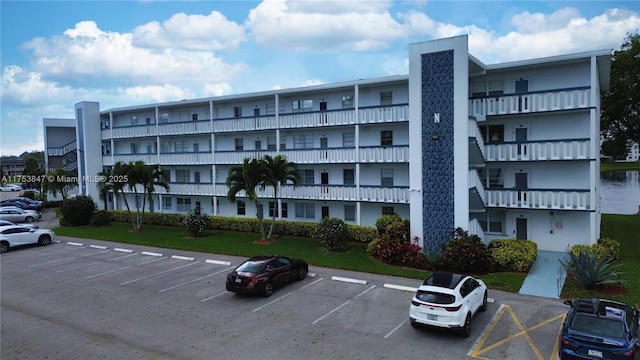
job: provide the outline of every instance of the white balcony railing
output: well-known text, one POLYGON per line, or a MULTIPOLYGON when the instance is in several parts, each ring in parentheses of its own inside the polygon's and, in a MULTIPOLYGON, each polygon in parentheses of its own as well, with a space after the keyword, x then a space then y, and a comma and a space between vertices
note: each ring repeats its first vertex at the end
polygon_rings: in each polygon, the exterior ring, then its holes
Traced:
POLYGON ((218 119, 214 120, 213 130, 217 133, 226 132, 251 131, 270 129, 275 129, 277 126, 275 115, 271 116, 264 116, 240 118, 218 119))
POLYGON ((469 100, 469 115, 474 117, 478 120, 485 120, 487 116, 516 114, 551 111, 564 110, 584 109, 592 106, 590 100, 591 88, 578 88, 576 89, 570 89, 522 94, 515 94, 474 99, 469 100))
POLYGON ((355 163, 355 148, 337 148, 335 149, 323 149, 301 150, 283 150, 282 154, 286 155, 288 160, 298 164, 343 163, 355 163))
MULTIPOLYGON (((231 165, 242 164, 245 158, 257 159, 261 158, 266 155, 274 156, 277 155, 277 152, 273 150, 267 151, 226 151, 216 152, 213 156, 214 163, 220 165, 231 165)), ((294 160, 288 159, 290 161, 294 160)))
MULTIPOLYGON (((212 129, 211 123, 208 119, 204 121, 192 121, 188 122, 168 123, 162 123, 158 125, 158 135, 175 135, 194 134, 211 133, 212 129)), ((155 126, 154 124, 149 126, 155 126)))
POLYGON ((161 153, 159 157, 159 163, 162 165, 208 165, 212 164, 214 157, 211 152, 190 152, 188 153, 161 153))
POLYGON ((590 195, 590 191, 562 190, 503 190, 486 190, 486 207, 492 207, 515 208, 526 209, 543 209, 566 210, 591 210, 590 195))
POLYGON ((358 118, 359 122, 364 124, 394 122, 409 121, 409 104, 402 104, 404 105, 386 106, 360 108, 358 118))
POLYGON ((47 148, 47 152, 48 156, 62 156, 67 154, 77 149, 77 141, 73 141, 61 147, 55 147, 47 148))
MULTIPOLYGON (((210 196, 214 195, 215 185, 211 183, 172 183, 168 183, 169 187, 169 191, 161 190, 157 192, 159 193, 177 195, 205 195, 210 196)), ((223 195, 226 196, 226 193, 223 195)))
POLYGON ((355 186, 316 185, 308 186, 301 185, 295 188, 292 186, 282 186, 279 195, 279 197, 287 199, 319 200, 334 200, 357 201, 357 192, 355 186))
POLYGON ((355 113, 353 109, 346 109, 344 110, 300 113, 294 114, 287 114, 279 115, 279 127, 283 129, 292 128, 314 127, 321 126, 328 126, 351 125, 355 124, 355 113))
POLYGON ((486 161, 532 161, 555 160, 584 160, 589 158, 590 141, 587 139, 581 139, 577 140, 555 141, 537 142, 515 143, 489 144, 486 147, 486 161))
POLYGON ((359 149, 359 161, 363 163, 382 163, 389 162, 393 163, 404 162, 409 162, 409 145, 404 146, 376 147, 364 147, 359 149))
POLYGON ((378 202, 401 203, 409 203, 409 188, 393 187, 380 187, 360 186, 360 199, 358 200, 365 201, 378 202))

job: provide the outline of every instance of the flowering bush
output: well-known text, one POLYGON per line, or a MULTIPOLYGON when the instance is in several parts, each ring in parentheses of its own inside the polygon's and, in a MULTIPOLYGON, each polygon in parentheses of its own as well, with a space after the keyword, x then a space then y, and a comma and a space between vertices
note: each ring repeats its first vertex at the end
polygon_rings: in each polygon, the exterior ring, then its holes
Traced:
POLYGON ((490 252, 485 245, 477 235, 472 235, 458 227, 454 232, 452 239, 444 246, 440 262, 440 267, 453 271, 465 273, 485 273, 491 271, 493 264, 490 252))
POLYGON ((349 230, 347 226, 342 220, 335 218, 330 218, 324 217, 316 227, 315 236, 329 252, 342 251, 345 249, 350 236, 349 230))
POLYGON ((192 237, 197 237, 201 235, 203 231, 209 227, 211 223, 210 218, 206 214, 195 211, 191 211, 183 220, 183 225, 187 228, 189 232, 192 237))

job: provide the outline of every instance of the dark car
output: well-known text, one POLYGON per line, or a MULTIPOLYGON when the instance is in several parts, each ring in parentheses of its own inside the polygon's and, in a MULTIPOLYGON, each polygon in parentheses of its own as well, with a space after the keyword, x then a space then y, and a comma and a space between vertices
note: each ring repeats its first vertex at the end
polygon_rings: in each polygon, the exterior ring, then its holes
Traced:
POLYGON ((616 359, 635 360, 640 359, 640 345, 638 341, 640 322, 640 311, 635 307, 616 301, 600 299, 577 299, 573 301, 568 300, 564 302, 571 307, 564 321, 559 339, 559 355, 561 359, 616 359))
POLYGON ((29 203, 25 201, 14 199, 10 199, 12 200, 6 199, 8 200, 4 200, 0 201, 0 206, 4 207, 9 206, 17 207, 26 210, 34 210, 39 212, 43 211, 44 207, 45 206, 41 205, 29 203))
POLYGON ((33 204, 37 206, 38 206, 44 207, 44 202, 40 200, 32 199, 27 197, 21 196, 17 197, 11 198, 6 199, 8 200, 21 201, 26 203, 33 204))
POLYGON ((227 275, 226 282, 226 287, 227 291, 239 293, 252 293, 261 294, 267 297, 271 296, 275 287, 279 286, 291 280, 302 280, 306 278, 308 271, 308 266, 307 262, 301 259, 294 259, 283 256, 273 255, 258 255, 248 259, 227 275))

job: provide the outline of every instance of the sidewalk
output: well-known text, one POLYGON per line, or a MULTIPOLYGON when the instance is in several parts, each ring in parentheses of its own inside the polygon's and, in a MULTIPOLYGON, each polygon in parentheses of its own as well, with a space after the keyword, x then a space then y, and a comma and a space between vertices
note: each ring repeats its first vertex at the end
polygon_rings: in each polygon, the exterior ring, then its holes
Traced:
POLYGON ((551 298, 558 298, 566 277, 566 273, 560 264, 560 260, 565 258, 566 253, 562 252, 544 251, 538 251, 537 258, 524 281, 519 293, 529 295, 551 298))

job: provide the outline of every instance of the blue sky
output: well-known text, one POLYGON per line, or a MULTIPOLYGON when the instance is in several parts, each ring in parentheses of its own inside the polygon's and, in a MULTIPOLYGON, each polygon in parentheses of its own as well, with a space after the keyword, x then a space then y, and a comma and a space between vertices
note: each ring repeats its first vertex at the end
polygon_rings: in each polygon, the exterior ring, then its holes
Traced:
POLYGON ((254 1, 0 1, 1 64, 2 76, 0 99, 0 155, 18 155, 25 151, 44 150, 42 118, 73 118, 74 104, 81 101, 98 101, 102 110, 124 106, 302 86, 408 73, 408 43, 465 34, 469 35, 470 52, 486 64, 593 50, 619 49, 627 34, 640 31, 640 1, 364 1, 348 0, 336 1, 314 0, 298 1, 276 0, 254 1))

